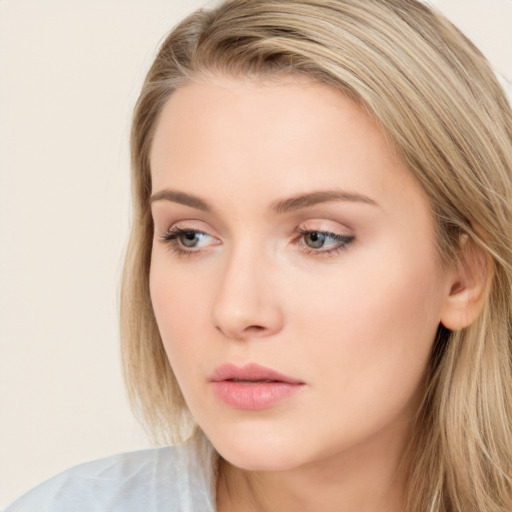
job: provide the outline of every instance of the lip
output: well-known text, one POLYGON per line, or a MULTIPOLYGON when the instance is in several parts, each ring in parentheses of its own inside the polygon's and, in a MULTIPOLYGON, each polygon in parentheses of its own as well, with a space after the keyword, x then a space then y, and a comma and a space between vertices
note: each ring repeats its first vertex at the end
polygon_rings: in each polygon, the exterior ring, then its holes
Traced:
POLYGON ((266 367, 251 363, 241 367, 231 364, 224 364, 215 369, 209 380, 218 398, 227 405, 235 409, 258 410, 267 408, 293 395, 304 387, 304 382, 266 367))

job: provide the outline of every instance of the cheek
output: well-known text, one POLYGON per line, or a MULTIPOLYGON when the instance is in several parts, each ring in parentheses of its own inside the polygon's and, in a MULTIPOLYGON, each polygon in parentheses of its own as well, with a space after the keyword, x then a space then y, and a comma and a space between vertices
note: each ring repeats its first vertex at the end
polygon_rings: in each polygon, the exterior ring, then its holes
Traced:
MULTIPOLYGON (((321 387, 325 382, 325 397, 347 406, 356 416, 365 415, 369 407, 383 415, 395 414, 409 402, 421 384, 439 321, 441 303, 441 278, 435 260, 412 258, 410 254, 388 250, 389 258, 372 262, 359 253, 356 261, 348 263, 333 274, 327 286, 310 287, 307 302, 304 297, 293 299, 297 320, 292 338, 304 340, 300 358, 311 363, 321 387)), ((380 256, 385 256, 387 252, 379 251, 380 256)))
POLYGON ((151 299, 155 316, 166 353, 179 380, 182 374, 186 378, 188 372, 182 372, 181 368, 186 368, 190 359, 200 360, 201 349, 199 345, 208 318, 207 309, 207 298, 208 282, 201 281, 201 290, 197 289, 197 281, 186 277, 186 273, 181 271, 179 266, 169 261, 168 255, 157 253, 152 256, 150 275, 150 289, 151 299))

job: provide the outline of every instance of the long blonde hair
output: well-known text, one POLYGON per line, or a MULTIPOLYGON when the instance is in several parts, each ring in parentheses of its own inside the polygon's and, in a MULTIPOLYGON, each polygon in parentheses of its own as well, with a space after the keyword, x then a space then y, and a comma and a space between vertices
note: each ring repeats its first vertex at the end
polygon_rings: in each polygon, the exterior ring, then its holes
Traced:
POLYGON ((512 426, 511 397, 512 251, 512 110, 486 59, 466 37, 441 15, 417 0, 227 0, 213 10, 199 10, 176 26, 165 40, 147 76, 135 109, 132 132, 133 225, 124 271, 122 293, 122 349, 126 380, 132 401, 149 426, 175 440, 185 435, 191 420, 166 357, 151 306, 148 280, 153 230, 148 201, 151 191, 149 155, 154 129, 163 106, 176 89, 198 76, 221 73, 258 79, 281 73, 303 74, 331 85, 364 107, 381 128, 429 196, 437 226, 439 251, 446 264, 456 258, 460 234, 464 234, 492 260, 493 271, 482 313, 471 326, 452 333, 440 326, 428 370, 428 389, 415 426, 414 448, 408 483, 408 509, 412 512, 502 512, 511 510, 512 426))

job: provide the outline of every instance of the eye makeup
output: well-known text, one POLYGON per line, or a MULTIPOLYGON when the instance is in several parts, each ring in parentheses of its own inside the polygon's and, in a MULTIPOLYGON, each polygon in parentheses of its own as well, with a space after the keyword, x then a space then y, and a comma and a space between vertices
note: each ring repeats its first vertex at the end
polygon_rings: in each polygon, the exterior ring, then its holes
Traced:
POLYGON ((299 228, 298 231, 301 235, 297 243, 298 243, 299 247, 308 254, 325 255, 332 255, 348 249, 351 243, 355 240, 355 236, 351 235, 343 235, 326 231, 314 230, 308 230, 299 228))
POLYGON ((176 226, 172 226, 168 231, 158 236, 162 242, 172 249, 172 251, 180 256, 186 255, 190 256, 198 254, 203 251, 207 247, 211 245, 217 245, 221 243, 214 238, 214 237, 202 231, 192 228, 176 226))
MULTIPOLYGON (((307 254, 311 254, 316 256, 327 255, 331 256, 340 252, 348 249, 355 239, 354 235, 345 235, 328 231, 316 229, 306 229, 298 227, 296 231, 299 235, 294 241, 300 250, 307 254)), ((186 255, 191 256, 199 255, 212 246, 222 244, 219 240, 205 232, 191 227, 175 225, 164 233, 159 235, 160 241, 171 248, 173 252, 180 256, 186 255)))

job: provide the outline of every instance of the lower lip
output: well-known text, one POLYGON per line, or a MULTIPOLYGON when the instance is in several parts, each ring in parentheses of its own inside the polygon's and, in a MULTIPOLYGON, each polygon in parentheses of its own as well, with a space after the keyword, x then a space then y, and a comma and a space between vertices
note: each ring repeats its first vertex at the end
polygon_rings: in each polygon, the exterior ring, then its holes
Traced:
POLYGON ((238 382, 226 380, 227 381, 220 381, 212 382, 214 390, 217 395, 223 402, 229 406, 237 409, 258 410, 267 408, 291 396, 300 390, 304 384, 296 384, 279 381, 273 382, 238 382))

